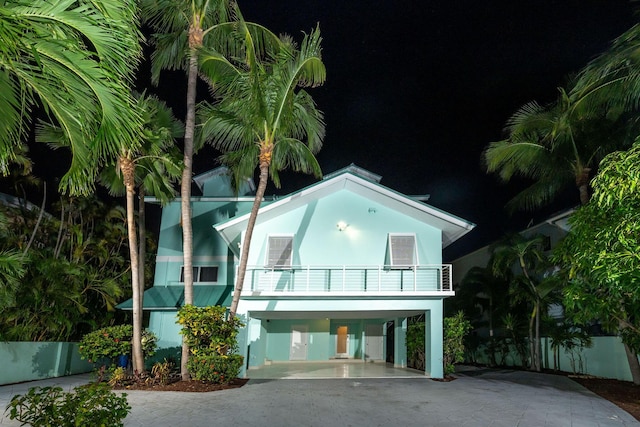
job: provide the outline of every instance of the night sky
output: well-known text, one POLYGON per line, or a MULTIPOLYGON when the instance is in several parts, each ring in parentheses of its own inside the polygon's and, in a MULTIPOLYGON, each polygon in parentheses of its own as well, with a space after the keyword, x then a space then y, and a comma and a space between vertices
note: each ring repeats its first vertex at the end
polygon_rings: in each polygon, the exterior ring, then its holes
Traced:
MULTIPOLYGON (((567 75, 578 70, 609 46, 610 41, 636 23, 633 4, 625 0, 449 1, 354 1, 238 0, 245 19, 263 24, 275 32, 286 32, 301 40, 302 34, 319 23, 323 37, 323 55, 328 77, 324 86, 310 91, 325 114, 327 133, 324 146, 318 157, 325 174, 354 163, 382 176, 382 184, 406 194, 431 194, 430 204, 477 224, 476 229, 445 251, 445 259, 450 260, 499 238, 506 230, 524 228, 530 221, 539 222, 552 212, 578 204, 577 193, 570 192, 566 199, 539 213, 529 213, 508 217, 502 207, 520 186, 499 184, 497 177, 484 174, 480 162, 481 152, 489 142, 501 139, 505 120, 522 105, 534 99, 542 103, 552 102, 567 75)), ((267 193, 284 194, 314 182, 314 178, 297 175, 284 175, 282 189, 268 188, 267 193)), ((211 165, 207 158, 198 158, 196 167, 211 165)))
MULTIPOLYGON (((570 192, 565 199, 541 212, 507 216, 502 206, 523 184, 505 185, 483 171, 480 160, 481 152, 489 142, 501 139, 505 120, 522 105, 532 100, 544 103, 553 101, 567 75, 577 71, 596 55, 606 50, 612 40, 637 22, 633 4, 625 0, 487 0, 480 2, 464 0, 400 1, 238 0, 245 19, 263 24, 276 33, 286 32, 301 40, 303 31, 309 31, 319 22, 323 37, 323 55, 328 77, 324 87, 309 90, 325 115, 327 130, 324 147, 317 157, 325 174, 354 163, 382 176, 381 184, 405 194, 431 194, 429 204, 477 224, 476 229, 444 251, 448 261, 500 238, 505 231, 522 229, 531 221, 539 222, 551 213, 578 204, 577 192, 570 192)), ((162 74, 159 87, 151 90, 174 107, 175 115, 184 120, 185 110, 186 79, 174 74, 162 74)), ((281 189, 267 188, 267 194, 286 194, 315 182, 314 177, 284 173, 281 189)), ((198 174, 217 166, 212 150, 205 150, 194 158, 194 173, 198 174)), ((139 74, 139 87, 148 86, 148 70, 143 66, 139 74)), ((207 97, 206 86, 199 96, 207 97)))

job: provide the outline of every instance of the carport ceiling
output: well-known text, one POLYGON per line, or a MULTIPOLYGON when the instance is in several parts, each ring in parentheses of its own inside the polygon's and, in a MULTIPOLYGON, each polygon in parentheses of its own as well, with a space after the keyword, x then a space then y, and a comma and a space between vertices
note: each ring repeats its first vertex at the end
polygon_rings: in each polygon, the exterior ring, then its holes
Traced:
POLYGON ((408 310, 385 310, 383 311, 306 311, 302 312, 274 311, 252 311, 249 313, 250 317, 258 319, 311 319, 376 319, 393 320, 397 318, 402 318, 415 316, 424 314, 424 311, 408 310))

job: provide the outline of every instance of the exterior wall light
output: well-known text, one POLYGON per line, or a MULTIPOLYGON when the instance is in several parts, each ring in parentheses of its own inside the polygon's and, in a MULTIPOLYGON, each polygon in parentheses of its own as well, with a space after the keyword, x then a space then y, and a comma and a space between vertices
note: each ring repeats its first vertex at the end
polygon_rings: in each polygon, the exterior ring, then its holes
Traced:
POLYGON ((350 225, 343 221, 339 221, 337 224, 337 227, 339 231, 343 231, 350 225))

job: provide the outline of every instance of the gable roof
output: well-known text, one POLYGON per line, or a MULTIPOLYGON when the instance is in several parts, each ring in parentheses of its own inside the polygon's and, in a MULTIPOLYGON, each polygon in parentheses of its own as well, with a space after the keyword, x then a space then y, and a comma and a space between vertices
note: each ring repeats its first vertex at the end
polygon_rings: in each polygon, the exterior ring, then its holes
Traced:
MULTIPOLYGON (((395 210, 395 211, 442 230, 442 244, 443 248, 457 240, 474 228, 475 224, 390 189, 378 183, 377 175, 352 165, 346 168, 329 175, 321 181, 291 194, 260 208, 257 223, 264 222, 340 190, 345 189, 395 210), (365 177, 360 176, 360 171, 366 172, 365 177)), ((215 229, 219 232, 225 241, 232 247, 231 242, 235 241, 246 228, 250 213, 247 213, 215 225, 215 229)))

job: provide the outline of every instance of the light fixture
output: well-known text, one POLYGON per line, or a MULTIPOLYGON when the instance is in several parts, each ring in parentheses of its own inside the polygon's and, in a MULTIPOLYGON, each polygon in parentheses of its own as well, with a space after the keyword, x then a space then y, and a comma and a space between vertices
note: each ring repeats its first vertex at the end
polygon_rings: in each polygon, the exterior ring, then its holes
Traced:
POLYGON ((339 221, 337 224, 337 227, 339 231, 343 231, 350 225, 343 221, 339 221))

